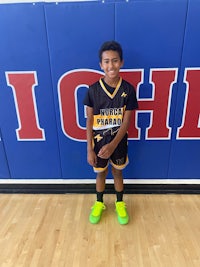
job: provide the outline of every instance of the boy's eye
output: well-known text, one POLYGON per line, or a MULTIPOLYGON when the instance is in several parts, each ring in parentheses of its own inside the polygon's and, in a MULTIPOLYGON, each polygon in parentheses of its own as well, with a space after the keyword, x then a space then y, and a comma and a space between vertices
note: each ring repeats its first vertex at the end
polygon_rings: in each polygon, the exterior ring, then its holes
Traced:
POLYGON ((106 64, 109 64, 110 61, 113 63, 116 63, 120 60, 116 59, 111 60, 109 61, 110 60, 104 60, 105 65, 106 64))

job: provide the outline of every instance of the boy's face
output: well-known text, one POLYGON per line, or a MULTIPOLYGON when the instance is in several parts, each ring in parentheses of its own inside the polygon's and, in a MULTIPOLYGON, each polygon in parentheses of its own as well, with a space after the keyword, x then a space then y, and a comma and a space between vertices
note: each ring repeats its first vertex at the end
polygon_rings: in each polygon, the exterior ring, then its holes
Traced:
POLYGON ((104 51, 102 54, 102 61, 100 62, 100 66, 103 71, 104 71, 106 78, 110 79, 108 80, 113 80, 119 77, 119 73, 120 69, 123 65, 123 60, 122 62, 117 51, 109 50, 108 51, 104 51))

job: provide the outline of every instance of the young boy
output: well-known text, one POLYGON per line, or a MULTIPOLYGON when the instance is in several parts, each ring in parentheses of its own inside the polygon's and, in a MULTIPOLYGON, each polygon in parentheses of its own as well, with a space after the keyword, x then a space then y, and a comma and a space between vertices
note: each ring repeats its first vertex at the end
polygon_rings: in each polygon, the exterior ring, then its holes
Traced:
POLYGON ((122 171, 128 163, 127 146, 127 132, 129 125, 132 111, 138 107, 135 91, 132 85, 121 78, 119 73, 120 69, 123 65, 123 52, 120 44, 114 41, 108 41, 102 45, 99 52, 100 66, 106 75, 95 83, 90 86, 84 100, 84 104, 86 105, 87 121, 86 125, 87 131, 87 160, 97 174, 96 179, 96 185, 97 199, 93 206, 88 220, 93 224, 99 223, 103 211, 106 207, 103 201, 103 196, 105 188, 105 182, 108 171, 108 165, 111 164, 112 168, 112 173, 114 180, 114 185, 116 193, 116 200, 115 204, 118 221, 121 224, 127 224, 129 220, 126 205, 123 201, 123 191, 124 189, 122 171))

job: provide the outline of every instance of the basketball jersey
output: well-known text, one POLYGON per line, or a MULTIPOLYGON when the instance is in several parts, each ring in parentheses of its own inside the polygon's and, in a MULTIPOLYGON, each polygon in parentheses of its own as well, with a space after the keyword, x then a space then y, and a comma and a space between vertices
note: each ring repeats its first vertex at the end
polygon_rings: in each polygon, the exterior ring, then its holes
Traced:
POLYGON ((93 108, 94 121, 93 124, 93 130, 103 130, 112 128, 116 127, 120 127, 122 123, 125 110, 133 110, 138 108, 138 105, 136 97, 135 89, 131 84, 124 80, 120 76, 120 79, 116 87, 112 92, 107 88, 105 82, 103 82, 102 78, 89 87, 88 91, 84 100, 84 104, 88 106, 93 108))

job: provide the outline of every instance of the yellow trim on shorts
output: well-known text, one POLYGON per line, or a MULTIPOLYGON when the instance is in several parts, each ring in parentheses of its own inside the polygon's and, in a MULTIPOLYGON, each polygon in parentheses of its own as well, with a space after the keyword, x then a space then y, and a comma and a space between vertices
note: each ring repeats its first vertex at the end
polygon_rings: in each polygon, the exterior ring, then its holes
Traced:
POLYGON ((129 164, 129 159, 127 155, 126 160, 126 162, 122 165, 117 165, 113 163, 111 159, 108 161, 108 163, 104 168, 100 167, 93 167, 93 169, 95 173, 99 173, 105 171, 108 167, 109 163, 110 161, 110 163, 115 169, 122 170, 129 164))
POLYGON ((109 163, 109 161, 105 167, 93 167, 93 169, 95 173, 99 173, 105 171, 108 167, 109 163))
POLYGON ((129 164, 129 160, 127 155, 126 160, 126 162, 122 165, 117 165, 112 162, 112 160, 110 160, 111 165, 116 169, 121 170, 122 170, 129 164))

